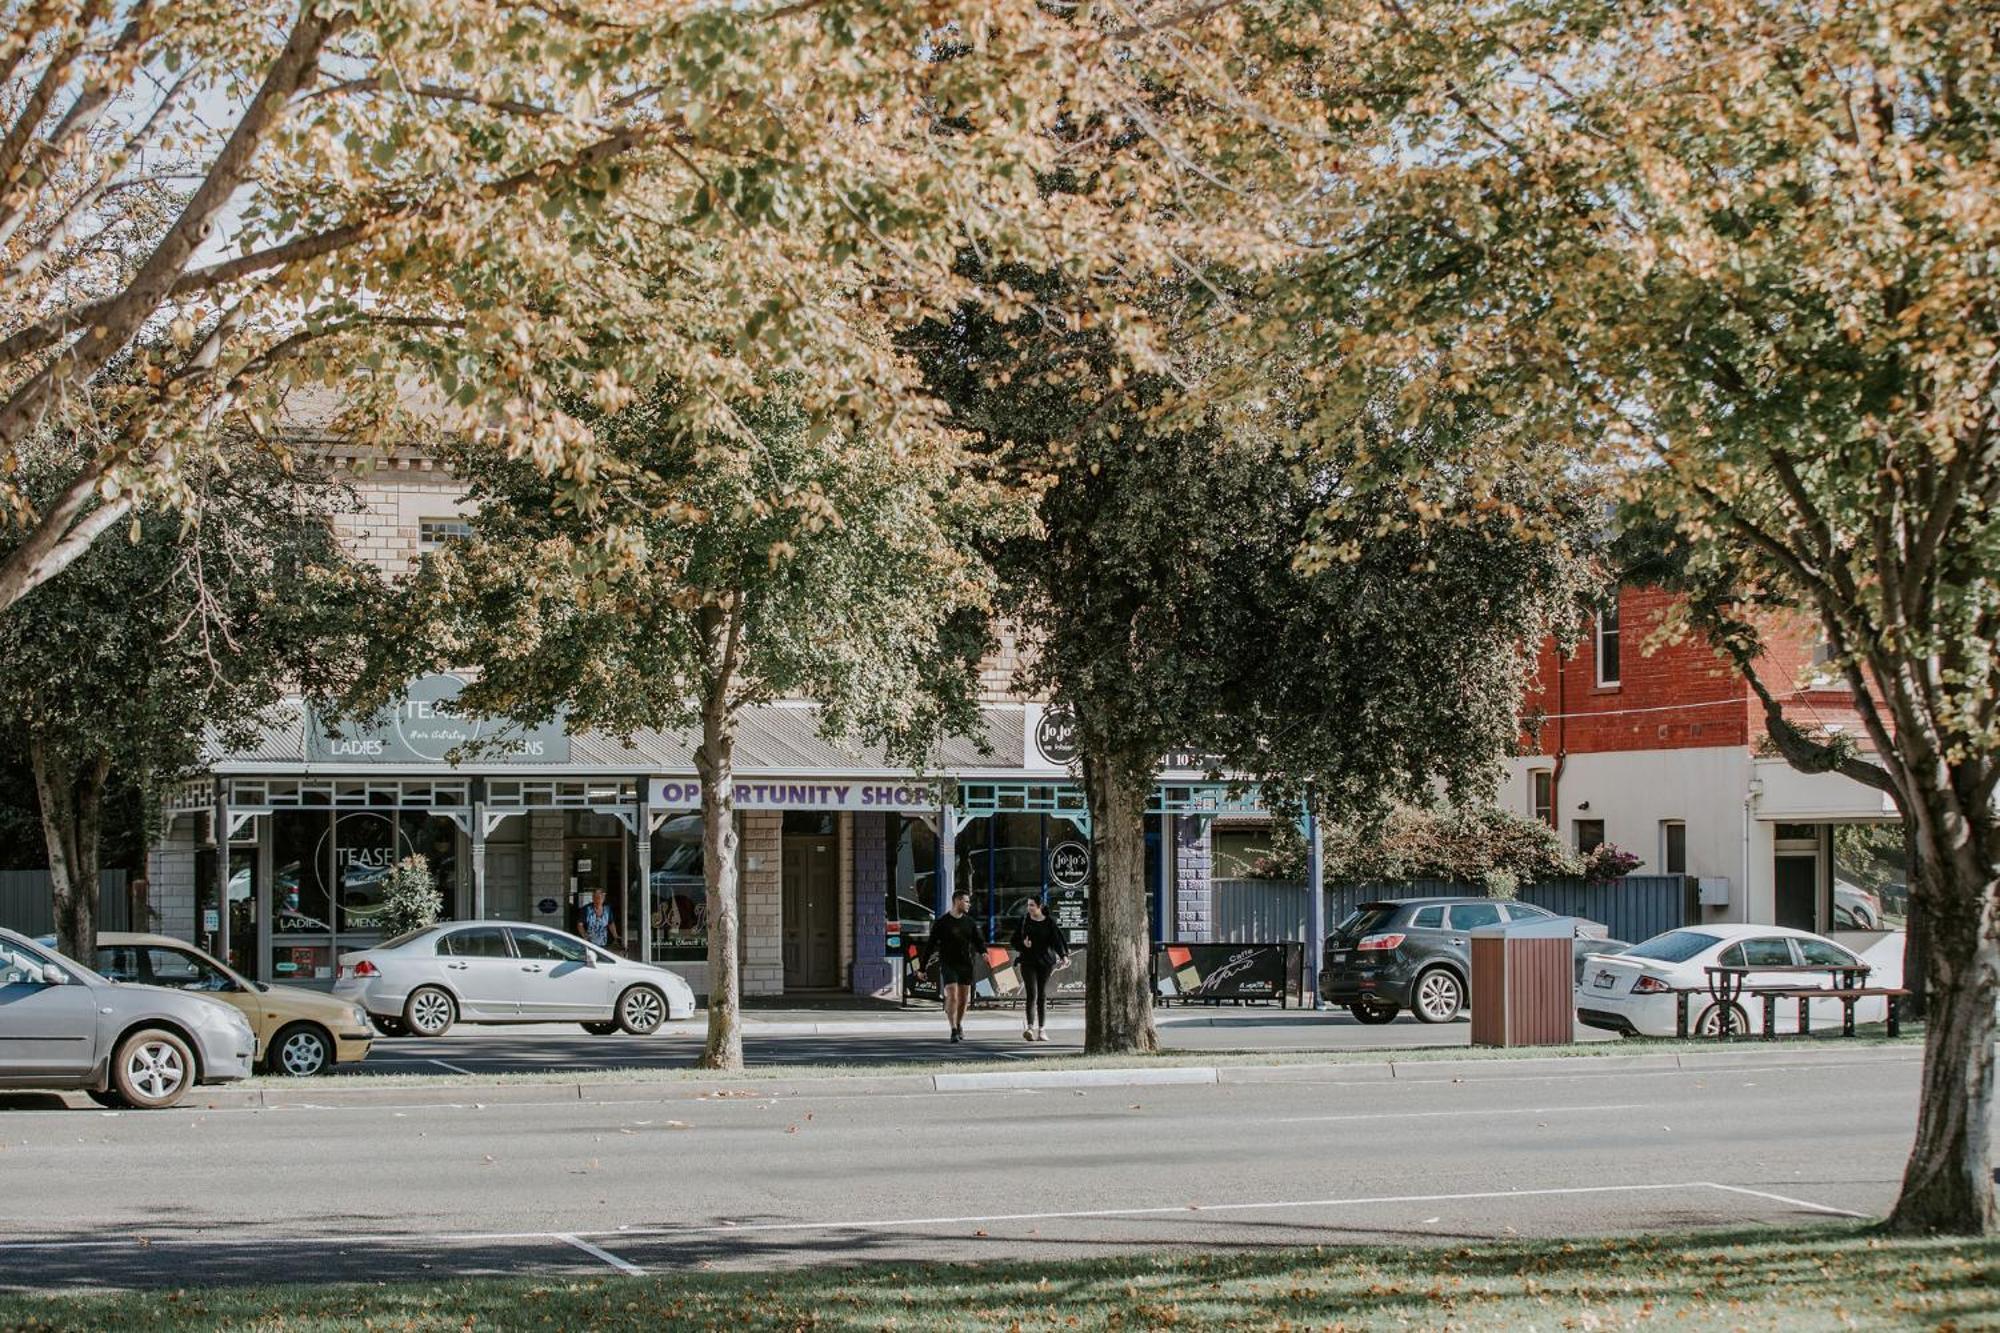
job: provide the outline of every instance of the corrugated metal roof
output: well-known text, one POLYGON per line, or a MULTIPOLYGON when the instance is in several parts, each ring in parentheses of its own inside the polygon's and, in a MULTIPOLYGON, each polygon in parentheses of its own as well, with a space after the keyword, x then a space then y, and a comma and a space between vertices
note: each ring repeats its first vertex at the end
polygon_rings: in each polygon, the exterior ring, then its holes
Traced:
MULTIPOLYGON (((855 741, 828 741, 819 734, 819 709, 812 705, 781 703, 747 707, 738 723, 737 768, 742 776, 805 774, 853 775, 909 773, 907 765, 891 764, 880 748, 855 741)), ((244 748, 227 747, 216 727, 207 729, 203 759, 217 771, 240 774, 436 772, 447 765, 356 761, 307 763, 306 712, 299 700, 286 700, 260 720, 254 740, 244 748)), ((572 733, 568 762, 540 764, 474 759, 461 767, 466 773, 693 773, 699 728, 639 732, 627 743, 599 732, 572 733)), ((936 773, 975 773, 1020 770, 1024 761, 1023 711, 1017 704, 983 708, 979 714, 986 752, 974 737, 953 736, 941 741, 924 769, 936 773)))

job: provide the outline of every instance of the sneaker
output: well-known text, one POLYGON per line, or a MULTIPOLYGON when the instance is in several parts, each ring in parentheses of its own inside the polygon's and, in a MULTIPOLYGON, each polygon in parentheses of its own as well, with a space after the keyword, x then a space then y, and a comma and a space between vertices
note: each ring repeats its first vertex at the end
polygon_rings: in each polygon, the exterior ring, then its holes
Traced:
POLYGON ((1047 1039, 1044 1028, 1038 1027, 1034 1030, 1033 1040, 1039 1042, 1045 1042, 1049 1039, 1047 1039))
POLYGON ((962 1041, 962 1031, 956 1027, 951 1030, 950 1041, 953 1043, 958 1043, 962 1041))
POLYGON ((1023 1040, 1031 1042, 1037 1040, 1035 1029, 1031 1028, 1024 1028, 1023 1035, 1023 1040))

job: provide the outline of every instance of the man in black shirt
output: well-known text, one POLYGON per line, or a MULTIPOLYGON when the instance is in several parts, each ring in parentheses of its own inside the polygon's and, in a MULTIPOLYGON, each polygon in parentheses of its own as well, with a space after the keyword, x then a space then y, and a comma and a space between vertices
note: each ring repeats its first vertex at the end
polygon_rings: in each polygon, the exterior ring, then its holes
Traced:
POLYGON ((962 1041, 962 1024, 971 994, 974 977, 975 958, 987 945, 977 923, 969 914, 971 896, 969 890, 959 889, 953 894, 949 911, 936 917, 921 957, 919 972, 927 971, 934 959, 939 967, 944 1006, 951 1030, 950 1040, 955 1043, 962 1041))

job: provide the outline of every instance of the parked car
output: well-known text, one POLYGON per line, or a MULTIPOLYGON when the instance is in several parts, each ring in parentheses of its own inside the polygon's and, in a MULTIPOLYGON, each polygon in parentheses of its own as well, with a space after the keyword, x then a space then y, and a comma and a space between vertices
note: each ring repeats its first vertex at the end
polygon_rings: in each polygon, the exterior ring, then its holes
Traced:
POLYGON ((253 1026, 265 1072, 301 1077, 327 1073, 338 1064, 358 1063, 367 1057, 375 1035, 365 1008, 315 990, 251 981, 200 949, 171 937, 141 933, 99 932, 96 971, 113 981, 145 984, 209 995, 240 1010, 253 1026))
MULTIPOLYGON (((1471 930, 1512 921, 1551 917, 1555 914, 1532 904, 1472 897, 1428 897, 1364 903, 1347 916, 1324 943, 1320 983, 1322 999, 1344 1006, 1362 1023, 1389 1023, 1405 1008, 1427 1024, 1450 1021, 1463 1010, 1469 990, 1471 930)), ((1600 943, 1600 927, 1590 932, 1589 943, 1600 943)))
POLYGON ((680 976, 662 967, 624 959, 564 931, 522 922, 441 923, 339 958, 334 995, 361 1006, 384 1035, 440 1036, 457 1022, 490 1024, 575 1021, 594 1034, 650 1034, 666 1020, 688 1017, 694 1010, 693 992, 680 976))
POLYGON ((1610 939, 1579 938, 1574 941, 1575 981, 1579 987, 1582 983, 1588 966, 1593 959, 1605 955, 1623 952, 1631 947, 1628 942, 1610 939))
MULTIPOLYGON (((1900 985, 1900 936, 1890 936, 1864 959, 1836 942, 1806 931, 1770 925, 1713 924, 1665 932, 1617 954, 1593 960, 1576 987, 1577 1018, 1586 1025, 1629 1035, 1670 1036, 1677 1034, 1678 989, 1706 991, 1708 966, 1870 968, 1869 985, 1900 985)), ((1832 976, 1777 972, 1761 978, 1754 970, 1745 979, 1746 990, 1760 986, 1796 988, 1831 985, 1832 976)), ((1722 1020, 1719 1008, 1705 993, 1690 999, 1690 1032, 1713 1036, 1722 1020)), ((1730 1019, 1738 1032, 1761 1030, 1762 1004, 1746 998, 1734 1005, 1730 1019)), ((1843 1017, 1839 1000, 1812 1001, 1808 1015, 1815 1028, 1833 1025, 1843 1017)), ((1887 1016, 1885 1001, 1877 998, 1858 1001, 1855 1016, 1858 1022, 1883 1021, 1887 1016)), ((1776 1011, 1777 1031, 1796 1032, 1796 1004, 1780 1001, 1776 1011)))
POLYGON ((17 933, 0 928, 0 1087, 81 1090, 103 1105, 155 1109, 173 1106, 194 1086, 240 1079, 250 1074, 258 1043, 249 1022, 239 1011, 205 995, 115 982, 51 949, 43 949, 17 933))

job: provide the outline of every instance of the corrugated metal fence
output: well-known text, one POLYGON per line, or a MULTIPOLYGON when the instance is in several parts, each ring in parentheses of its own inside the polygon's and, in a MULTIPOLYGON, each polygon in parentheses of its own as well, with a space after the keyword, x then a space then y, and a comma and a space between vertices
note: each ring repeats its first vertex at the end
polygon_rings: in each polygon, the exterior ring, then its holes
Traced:
MULTIPOLYGON (((1562 915, 1579 916, 1605 924, 1612 939, 1636 942, 1695 921, 1692 882, 1683 875, 1632 876, 1606 883, 1560 880, 1520 887, 1517 898, 1562 915)), ((1217 880, 1212 884, 1214 937, 1219 942, 1305 941, 1307 933, 1307 891, 1303 885, 1266 880, 1217 880)), ((1326 890, 1326 920, 1329 930, 1363 901, 1441 895, 1486 897, 1484 888, 1437 881, 1415 881, 1403 883, 1329 886, 1326 890)))
MULTIPOLYGON (((52 933, 55 928, 49 871, 43 869, 0 871, 0 925, 32 937, 52 933)), ((100 877, 98 929, 103 930, 129 930, 129 906, 126 870, 102 870, 100 877)))

